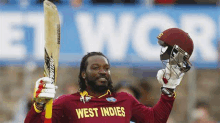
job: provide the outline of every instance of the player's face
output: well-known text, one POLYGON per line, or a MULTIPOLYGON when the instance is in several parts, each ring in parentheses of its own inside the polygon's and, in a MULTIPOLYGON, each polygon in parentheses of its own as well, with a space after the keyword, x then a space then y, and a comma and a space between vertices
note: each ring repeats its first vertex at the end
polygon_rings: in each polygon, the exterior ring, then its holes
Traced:
POLYGON ((98 55, 94 56, 92 56, 87 59, 87 63, 88 63, 86 70, 86 77, 87 85, 91 87, 91 89, 92 89, 97 92, 106 92, 104 91, 108 90, 108 84, 109 84, 111 80, 110 73, 110 66, 106 58, 102 56, 98 55))

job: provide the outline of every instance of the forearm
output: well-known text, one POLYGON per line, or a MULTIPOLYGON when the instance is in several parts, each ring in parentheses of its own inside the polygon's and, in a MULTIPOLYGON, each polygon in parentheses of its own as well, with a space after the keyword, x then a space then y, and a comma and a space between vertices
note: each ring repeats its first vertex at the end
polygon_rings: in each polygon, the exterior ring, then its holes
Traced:
POLYGON ((157 104, 153 107, 155 123, 166 123, 167 120, 169 116, 172 109, 175 98, 176 97, 169 97, 166 95, 164 95, 162 94, 160 99, 157 104))
POLYGON ((35 109, 37 108, 33 106, 35 105, 33 105, 27 115, 25 119, 24 123, 42 123, 43 119, 42 121, 42 112, 38 110, 35 109))

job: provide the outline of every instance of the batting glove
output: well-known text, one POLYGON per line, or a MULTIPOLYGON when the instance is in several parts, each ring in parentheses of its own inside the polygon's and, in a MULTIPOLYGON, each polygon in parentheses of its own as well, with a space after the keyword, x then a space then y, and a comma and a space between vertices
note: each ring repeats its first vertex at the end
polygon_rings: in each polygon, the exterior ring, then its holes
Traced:
POLYGON ((57 87, 58 86, 56 86, 52 83, 52 79, 48 77, 43 77, 41 78, 36 81, 34 95, 35 104, 34 105, 38 110, 42 110, 47 102, 51 99, 53 99, 55 96, 56 91, 57 87))
POLYGON ((158 71, 157 75, 157 79, 159 82, 160 83, 164 86, 163 87, 167 88, 174 89, 179 85, 184 75, 176 65, 170 65, 168 63, 166 69, 162 69, 158 71))

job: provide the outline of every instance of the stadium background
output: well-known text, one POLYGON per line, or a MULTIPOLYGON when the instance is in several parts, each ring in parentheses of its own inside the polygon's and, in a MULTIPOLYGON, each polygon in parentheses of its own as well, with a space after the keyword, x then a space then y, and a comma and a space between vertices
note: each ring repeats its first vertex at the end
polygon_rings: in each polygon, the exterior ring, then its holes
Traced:
MULTIPOLYGON (((158 100, 160 96, 160 86, 156 79, 156 72, 163 67, 159 59, 160 48, 157 44, 157 35, 162 31, 168 28, 173 27, 181 28, 188 32, 191 37, 194 41, 195 48, 192 57, 193 68, 184 78, 180 86, 177 87, 177 96, 171 116, 175 123, 192 123, 195 117, 194 110, 198 101, 204 101, 208 104, 211 117, 216 121, 220 121, 219 74, 219 35, 220 13, 217 1, 203 0, 198 1, 188 0, 188 4, 181 4, 180 0, 164 4, 162 0, 158 0, 157 3, 151 0, 146 0, 132 1, 135 3, 124 3, 119 0, 114 3, 93 3, 88 0, 82 1, 78 0, 66 1, 55 1, 61 17, 61 42, 60 65, 58 72, 58 90, 56 96, 77 90, 79 66, 81 58, 86 52, 93 51, 101 51, 108 56, 112 65, 111 72, 114 85, 116 85, 119 81, 124 80, 136 87, 139 88, 142 94, 140 101, 146 105, 153 106, 158 100)), ((41 1, 27 0, 12 0, 8 1, 0 0, 0 11, 0 105, 0 123, 22 123, 31 100, 35 81, 42 76, 43 70, 44 21, 43 8, 41 1)))

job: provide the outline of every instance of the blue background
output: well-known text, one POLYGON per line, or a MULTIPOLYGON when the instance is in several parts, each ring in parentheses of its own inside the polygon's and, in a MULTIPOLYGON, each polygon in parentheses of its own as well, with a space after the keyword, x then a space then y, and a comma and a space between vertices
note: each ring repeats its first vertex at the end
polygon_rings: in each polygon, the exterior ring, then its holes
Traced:
MULTIPOLYGON (((58 9, 62 16, 61 35, 61 49, 60 54, 61 57, 60 64, 79 65, 79 62, 84 53, 83 52, 79 36, 79 32, 77 28, 75 20, 73 19, 76 14, 82 12, 90 13, 95 19, 99 13, 108 12, 114 14, 116 18, 116 23, 119 16, 124 13, 131 13, 135 16, 135 20, 138 20, 143 14, 152 13, 162 13, 167 15, 173 19, 177 24, 178 28, 180 21, 180 16, 184 14, 205 14, 209 16, 216 23, 217 29, 217 36, 212 42, 216 49, 217 50, 218 43, 217 39, 219 38, 219 8, 214 6, 171 6, 167 7, 160 5, 162 6, 145 7, 147 6, 122 6, 118 5, 108 6, 101 5, 97 6, 86 6, 79 8, 73 8, 69 5, 58 5, 58 9), (61 59, 68 59, 61 55, 65 53, 73 54, 71 56, 73 61, 66 60, 61 59)), ((25 32, 25 39, 23 42, 27 48, 27 57, 25 60, 17 61, 13 61, 2 59, 0 58, 1 65, 21 64, 22 65, 28 60, 30 60, 33 52, 33 41, 34 30, 30 27, 23 26, 18 28, 22 28, 25 32)), ((18 5, 5 5, 0 7, 0 12, 20 12, 24 13, 33 12, 43 12, 43 7, 40 3, 39 5, 31 5, 23 8, 18 5)), ((133 62, 129 61, 130 57, 124 59, 124 61, 120 62, 112 62, 113 65, 117 65, 121 66, 121 65, 145 67, 160 67, 161 65, 160 61, 151 62, 144 60, 140 60, 133 62)), ((199 56, 193 63, 193 65, 199 68, 216 68, 218 65, 218 61, 210 62, 203 61, 199 56)), ((161 32, 156 28, 151 30, 150 35, 150 39, 151 43, 156 45, 157 41, 156 37, 161 32)), ((127 51, 128 56, 131 55, 135 57, 138 57, 135 51, 133 50, 131 42, 129 42, 129 47, 127 51)), ((44 61, 35 61, 40 64, 44 61)), ((106 53, 105 49, 103 52, 106 53)), ((96 22, 96 19, 93 21, 96 22)))

